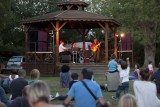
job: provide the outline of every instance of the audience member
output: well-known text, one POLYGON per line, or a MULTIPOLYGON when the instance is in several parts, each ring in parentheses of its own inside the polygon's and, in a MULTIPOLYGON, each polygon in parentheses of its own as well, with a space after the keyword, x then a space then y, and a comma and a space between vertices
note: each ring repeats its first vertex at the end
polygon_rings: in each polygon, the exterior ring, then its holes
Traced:
POLYGON ((12 100, 19 96, 22 96, 22 91, 25 86, 28 85, 28 82, 24 79, 26 75, 26 71, 23 69, 19 69, 18 74, 19 76, 20 77, 12 81, 10 85, 11 93, 12 96, 11 99, 12 100))
POLYGON ((121 64, 122 71, 121 69, 120 74, 120 83, 116 91, 116 96, 112 96, 112 99, 116 100, 120 98, 120 94, 123 90, 125 95, 127 92, 128 94, 129 86, 129 75, 130 69, 129 58, 127 58, 127 63, 126 61, 122 61, 121 64))
POLYGON ((154 81, 156 85, 157 89, 157 93, 160 94, 160 63, 159 63, 157 72, 154 73, 151 78, 151 81, 154 81))
POLYGON ((150 75, 153 75, 154 71, 152 63, 152 61, 149 61, 148 67, 150 75))
POLYGON ((63 106, 58 105, 60 106, 53 105, 50 105, 49 102, 49 98, 50 92, 48 87, 46 83, 42 81, 39 81, 30 86, 29 90, 28 91, 28 95, 29 103, 31 107, 65 107, 63 106))
POLYGON ((22 91, 22 96, 18 97, 17 97, 9 103, 8 102, 7 107, 30 107, 28 100, 28 93, 27 92, 30 86, 28 84, 27 87, 26 85, 22 91))
POLYGON ((119 101, 118 107, 137 107, 137 103, 135 98, 136 97, 130 94, 126 94, 122 96, 119 101))
POLYGON ((5 93, 5 91, 0 85, 0 101, 4 103, 5 104, 7 104, 8 101, 5 93))
POLYGON ((73 84, 73 85, 67 94, 69 96, 65 99, 64 103, 65 107, 66 105, 67 107, 73 97, 75 100, 75 104, 74 102, 75 106, 73 107, 95 107, 96 105, 96 101, 95 99, 99 100, 99 101, 104 107, 108 107, 109 105, 103 98, 102 93, 100 87, 97 83, 91 81, 92 76, 93 72, 92 72, 88 69, 84 68, 81 73, 80 78, 82 81, 77 82, 73 84), (96 98, 93 97, 86 87, 88 87, 94 95, 96 98), (85 83, 86 85, 86 86, 84 85, 85 83))
MULTIPOLYGON (((72 73, 71 76, 72 80, 69 84, 69 90, 71 88, 73 84, 79 81, 78 78, 78 74, 76 73, 72 73)), ((55 98, 55 97, 52 98, 60 100, 65 100, 67 98, 67 94, 66 96, 59 96, 55 98)))
POLYGON ((78 74, 76 73, 72 73, 71 76, 72 80, 69 84, 69 90, 72 86, 72 85, 78 81, 79 81, 78 78, 78 74))
POLYGON ((116 55, 114 54, 111 55, 111 60, 109 62, 108 66, 107 79, 107 83, 108 91, 115 91, 117 88, 119 84, 119 73, 117 69, 117 62, 115 61, 116 57, 116 55))
POLYGON ((30 74, 31 78, 32 79, 28 81, 29 86, 31 84, 33 84, 39 80, 40 74, 39 70, 38 69, 35 69, 31 70, 30 74))
POLYGON ((138 107, 160 107, 160 101, 157 97, 157 92, 156 85, 153 83, 149 81, 148 82, 149 77, 150 73, 149 75, 149 70, 147 69, 141 69, 140 71, 140 75, 141 81, 135 81, 133 85, 134 91, 137 101, 137 103, 138 107))
POLYGON ((70 67, 68 65, 64 65, 61 67, 60 78, 60 86, 63 88, 68 88, 69 86, 69 82, 70 84, 71 78, 70 67))
POLYGON ((135 69, 132 75, 132 76, 129 77, 129 80, 138 80, 140 76, 139 75, 140 69, 140 65, 139 64, 135 64, 135 69))
POLYGON ((7 94, 8 93, 10 92, 10 85, 13 80, 18 78, 19 76, 17 74, 17 70, 13 69, 12 72, 11 76, 10 74, 9 77, 4 79, 2 86, 7 94))

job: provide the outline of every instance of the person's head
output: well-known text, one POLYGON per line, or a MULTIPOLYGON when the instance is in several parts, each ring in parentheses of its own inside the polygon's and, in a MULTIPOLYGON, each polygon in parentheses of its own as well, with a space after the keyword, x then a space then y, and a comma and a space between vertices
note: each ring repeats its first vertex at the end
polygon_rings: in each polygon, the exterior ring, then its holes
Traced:
POLYGON ((40 76, 40 73, 38 69, 33 69, 33 71, 32 69, 30 73, 31 79, 37 79, 38 80, 40 76))
POLYGON ((64 40, 63 42, 61 39, 60 44, 64 45, 64 40))
POLYGON ((19 69, 18 72, 19 77, 24 78, 25 78, 26 74, 26 71, 23 69, 19 69))
POLYGON ((12 72, 13 75, 16 75, 17 74, 17 70, 15 69, 13 69, 12 72))
POLYGON ((28 90, 28 95, 29 103, 32 105, 34 105, 40 102, 49 103, 49 98, 50 92, 48 86, 45 82, 41 81, 39 81, 30 86, 30 88, 28 90))
POLYGON ((150 74, 149 73, 149 69, 147 68, 144 68, 140 69, 140 74, 141 80, 146 81, 148 81, 150 74))
POLYGON ((135 69, 140 69, 140 66, 137 62, 135 65, 135 69))
POLYGON ((65 73, 63 72, 69 72, 70 68, 68 65, 63 65, 61 68, 61 72, 65 73))
POLYGON ((95 37, 93 41, 95 43, 97 43, 97 39, 95 37))
POLYGON ((78 80, 78 74, 76 73, 72 73, 71 76, 72 80, 78 80))
POLYGON ((116 55, 115 54, 111 54, 111 59, 116 59, 116 55))
POLYGON ((72 44, 72 48, 76 47, 76 43, 74 41, 72 44))
POLYGON ((120 63, 122 70, 127 69, 128 64, 127 63, 126 61, 121 61, 121 65, 120 63))
POLYGON ((121 65, 121 62, 124 60, 122 59, 118 59, 118 64, 121 65))
POLYGON ((87 79, 91 80, 92 78, 93 73, 90 69, 86 68, 83 68, 81 72, 81 77, 80 78, 81 80, 86 79, 87 79))
POLYGON ((6 105, 0 101, 0 107, 6 107, 6 105))
POLYGON ((149 61, 149 64, 152 64, 152 61, 149 61))
POLYGON ((119 101, 118 107, 137 107, 137 104, 136 99, 133 95, 129 94, 126 94, 122 96, 119 101))

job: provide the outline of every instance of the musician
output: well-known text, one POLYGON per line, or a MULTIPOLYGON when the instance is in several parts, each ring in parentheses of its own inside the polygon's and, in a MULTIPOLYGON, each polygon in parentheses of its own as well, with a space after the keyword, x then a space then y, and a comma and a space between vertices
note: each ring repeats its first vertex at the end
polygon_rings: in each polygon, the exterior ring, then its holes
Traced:
POLYGON ((59 53, 65 52, 64 51, 68 48, 64 47, 64 42, 62 41, 60 41, 59 49, 59 53))
POLYGON ((100 60, 100 44, 96 38, 93 40, 93 42, 90 46, 91 49, 93 54, 94 62, 99 62, 100 60))

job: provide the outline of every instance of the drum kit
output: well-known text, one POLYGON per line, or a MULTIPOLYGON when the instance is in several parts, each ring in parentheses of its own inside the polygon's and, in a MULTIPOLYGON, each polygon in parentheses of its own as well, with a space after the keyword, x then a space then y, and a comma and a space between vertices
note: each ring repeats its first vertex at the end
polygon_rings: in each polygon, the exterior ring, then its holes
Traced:
POLYGON ((65 50, 62 55, 70 55, 71 57, 71 61, 74 63, 84 63, 85 59, 85 57, 83 49, 79 48, 75 47, 77 48, 67 49, 65 50))

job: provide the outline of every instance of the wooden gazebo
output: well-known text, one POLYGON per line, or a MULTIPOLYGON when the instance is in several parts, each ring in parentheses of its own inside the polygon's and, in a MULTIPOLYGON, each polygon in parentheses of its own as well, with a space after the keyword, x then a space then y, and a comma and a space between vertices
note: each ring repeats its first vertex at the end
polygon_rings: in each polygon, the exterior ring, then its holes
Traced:
MULTIPOLYGON (((59 45, 59 33, 61 29, 76 29, 83 37, 84 38, 83 41, 85 41, 85 37, 88 33, 90 29, 102 28, 104 30, 105 38, 105 62, 108 62, 108 34, 109 30, 113 31, 113 33, 116 33, 116 29, 121 25, 117 21, 112 18, 107 17, 93 13, 85 11, 85 7, 89 6, 88 5, 88 4, 82 1, 78 0, 64 0, 61 2, 59 2, 57 6, 58 6, 60 10, 55 12, 50 13, 34 17, 23 20, 22 23, 24 25, 25 29, 25 49, 26 55, 29 51, 30 52, 28 45, 28 33, 31 27, 38 29, 44 30, 48 29, 57 31, 56 32, 56 48, 55 52, 56 56, 56 63, 60 61, 58 60, 59 54, 58 47, 59 45)), ((114 50, 116 51, 116 43, 114 46, 114 50)), ((83 44, 83 49, 86 49, 84 48, 85 44, 83 44)))

